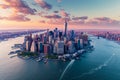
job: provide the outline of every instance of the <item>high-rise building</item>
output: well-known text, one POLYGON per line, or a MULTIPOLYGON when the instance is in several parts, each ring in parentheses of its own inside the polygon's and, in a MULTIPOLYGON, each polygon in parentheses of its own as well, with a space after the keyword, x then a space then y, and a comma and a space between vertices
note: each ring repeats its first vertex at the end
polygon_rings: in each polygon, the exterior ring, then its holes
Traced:
POLYGON ((68 52, 68 45, 66 44, 64 44, 64 54, 67 54, 68 52))
POLYGON ((70 30, 70 40, 74 41, 75 37, 75 33, 73 29, 71 32, 70 30))
POLYGON ((83 47, 83 39, 80 39, 80 49, 84 48, 83 47))
POLYGON ((32 34, 30 34, 30 36, 28 38, 28 51, 31 51, 31 48, 33 40, 32 38, 32 34))
POLYGON ((65 31, 64 36, 67 37, 67 21, 65 19, 65 31))
POLYGON ((59 37, 61 41, 62 38, 62 32, 59 32, 59 37))
POLYGON ((36 52, 36 48, 35 43, 33 40, 31 47, 31 52, 36 52))
POLYGON ((26 41, 25 44, 25 50, 28 51, 29 51, 28 41, 26 41))
POLYGON ((68 50, 70 54, 75 52, 75 48, 74 43, 73 41, 69 41, 68 44, 68 50))
POLYGON ((56 54, 57 52, 57 42, 55 41, 53 45, 54 46, 53 49, 53 53, 56 54))
POLYGON ((47 42, 47 36, 45 34, 43 38, 43 43, 46 44, 47 42))
POLYGON ((49 53, 52 54, 53 54, 53 50, 54 48, 53 44, 49 44, 50 48, 49 46, 49 53))
POLYGON ((85 34, 83 36, 83 44, 86 46, 88 43, 88 36, 89 35, 85 34))
POLYGON ((57 41, 57 54, 64 54, 64 41, 57 41))
POLYGON ((40 53, 43 53, 44 48, 43 47, 43 42, 38 42, 38 49, 40 53))
POLYGON ((77 49, 79 50, 81 46, 80 39, 78 39, 77 42, 77 49))
POLYGON ((59 29, 55 28, 54 33, 54 38, 55 40, 58 36, 58 30, 59 29))
POLYGON ((49 44, 43 44, 44 46, 44 54, 47 55, 50 53, 50 51, 49 53, 50 48, 49 44))
POLYGON ((49 44, 52 44, 52 36, 50 34, 49 39, 49 44))

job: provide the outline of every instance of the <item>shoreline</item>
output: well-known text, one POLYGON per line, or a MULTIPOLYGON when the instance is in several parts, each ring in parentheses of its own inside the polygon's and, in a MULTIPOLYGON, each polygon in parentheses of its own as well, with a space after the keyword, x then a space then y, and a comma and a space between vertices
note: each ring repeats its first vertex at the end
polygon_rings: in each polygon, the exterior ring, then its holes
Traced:
POLYGON ((93 51, 94 50, 94 46, 93 48, 89 48, 82 50, 78 50, 77 52, 70 54, 56 55, 58 54, 54 55, 44 55, 38 56, 41 55, 37 53, 36 55, 36 53, 28 52, 24 52, 24 51, 20 53, 17 53, 17 56, 22 59, 25 60, 33 59, 37 61, 37 62, 44 61, 65 61, 63 62, 68 61, 70 61, 74 59, 77 60, 79 60, 82 54, 83 55, 85 53, 89 53, 93 51))

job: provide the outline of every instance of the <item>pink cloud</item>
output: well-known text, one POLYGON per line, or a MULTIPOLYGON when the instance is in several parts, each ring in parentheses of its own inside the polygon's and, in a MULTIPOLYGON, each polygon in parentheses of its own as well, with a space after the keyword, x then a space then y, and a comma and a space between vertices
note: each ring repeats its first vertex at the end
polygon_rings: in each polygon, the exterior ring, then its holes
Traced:
POLYGON ((19 21, 29 21, 31 20, 23 15, 16 15, 14 16, 9 17, 5 18, 8 20, 19 21))
POLYGON ((16 21, 20 22, 29 21, 31 20, 24 15, 22 14, 17 15, 19 14, 14 14, 16 15, 12 15, 8 17, 0 17, 0 21, 1 20, 5 19, 4 20, 16 21))
POLYGON ((52 9, 52 5, 51 5, 45 1, 43 0, 35 0, 36 3, 40 5, 41 8, 48 10, 52 9))
POLYGON ((100 17, 96 18, 93 19, 103 22, 107 22, 111 21, 111 19, 107 17, 100 17))
POLYGON ((42 20, 38 21, 41 23, 46 23, 46 21, 42 20))
POLYGON ((14 9, 14 12, 17 13, 29 14, 34 15, 36 11, 36 10, 29 7, 25 1, 19 0, 5 0, 3 1, 7 4, 1 4, 0 7, 4 9, 10 8, 14 9))
POLYGON ((54 14, 52 15, 48 15, 44 16, 44 18, 51 19, 60 19, 62 17, 59 15, 54 14))
POLYGON ((60 13, 62 17, 70 17, 68 16, 71 15, 66 12, 65 11, 63 8, 61 11, 60 9, 60 13))

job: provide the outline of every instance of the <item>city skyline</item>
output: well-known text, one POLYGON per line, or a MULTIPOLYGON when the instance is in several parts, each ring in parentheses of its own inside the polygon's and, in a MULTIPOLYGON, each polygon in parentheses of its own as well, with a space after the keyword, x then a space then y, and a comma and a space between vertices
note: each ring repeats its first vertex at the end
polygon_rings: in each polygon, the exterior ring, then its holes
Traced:
POLYGON ((75 0, 77 1, 69 0, 10 0, 12 1, 7 0, 3 0, 1 1, 0 2, 0 30, 3 29, 47 29, 45 28, 53 29, 56 27, 58 27, 60 29, 64 29, 63 23, 64 25, 65 20, 68 20, 69 28, 70 29, 120 29, 119 27, 120 25, 120 10, 119 12, 120 6, 119 7, 120 0, 75 0))

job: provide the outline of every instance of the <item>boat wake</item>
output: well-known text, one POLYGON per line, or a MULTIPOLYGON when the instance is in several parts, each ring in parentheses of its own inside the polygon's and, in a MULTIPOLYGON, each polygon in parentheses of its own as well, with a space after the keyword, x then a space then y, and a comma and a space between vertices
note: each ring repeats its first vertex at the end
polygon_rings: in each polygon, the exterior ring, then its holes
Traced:
POLYGON ((80 78, 84 76, 92 74, 99 70, 108 65, 108 64, 112 59, 114 57, 115 53, 113 53, 111 57, 101 65, 97 66, 99 67, 94 68, 87 72, 82 74, 79 76, 73 78, 73 80, 76 79, 80 78))
POLYGON ((73 64, 75 60, 71 60, 64 70, 59 79, 59 80, 63 80, 62 79, 67 70, 70 69, 70 68, 73 64))

